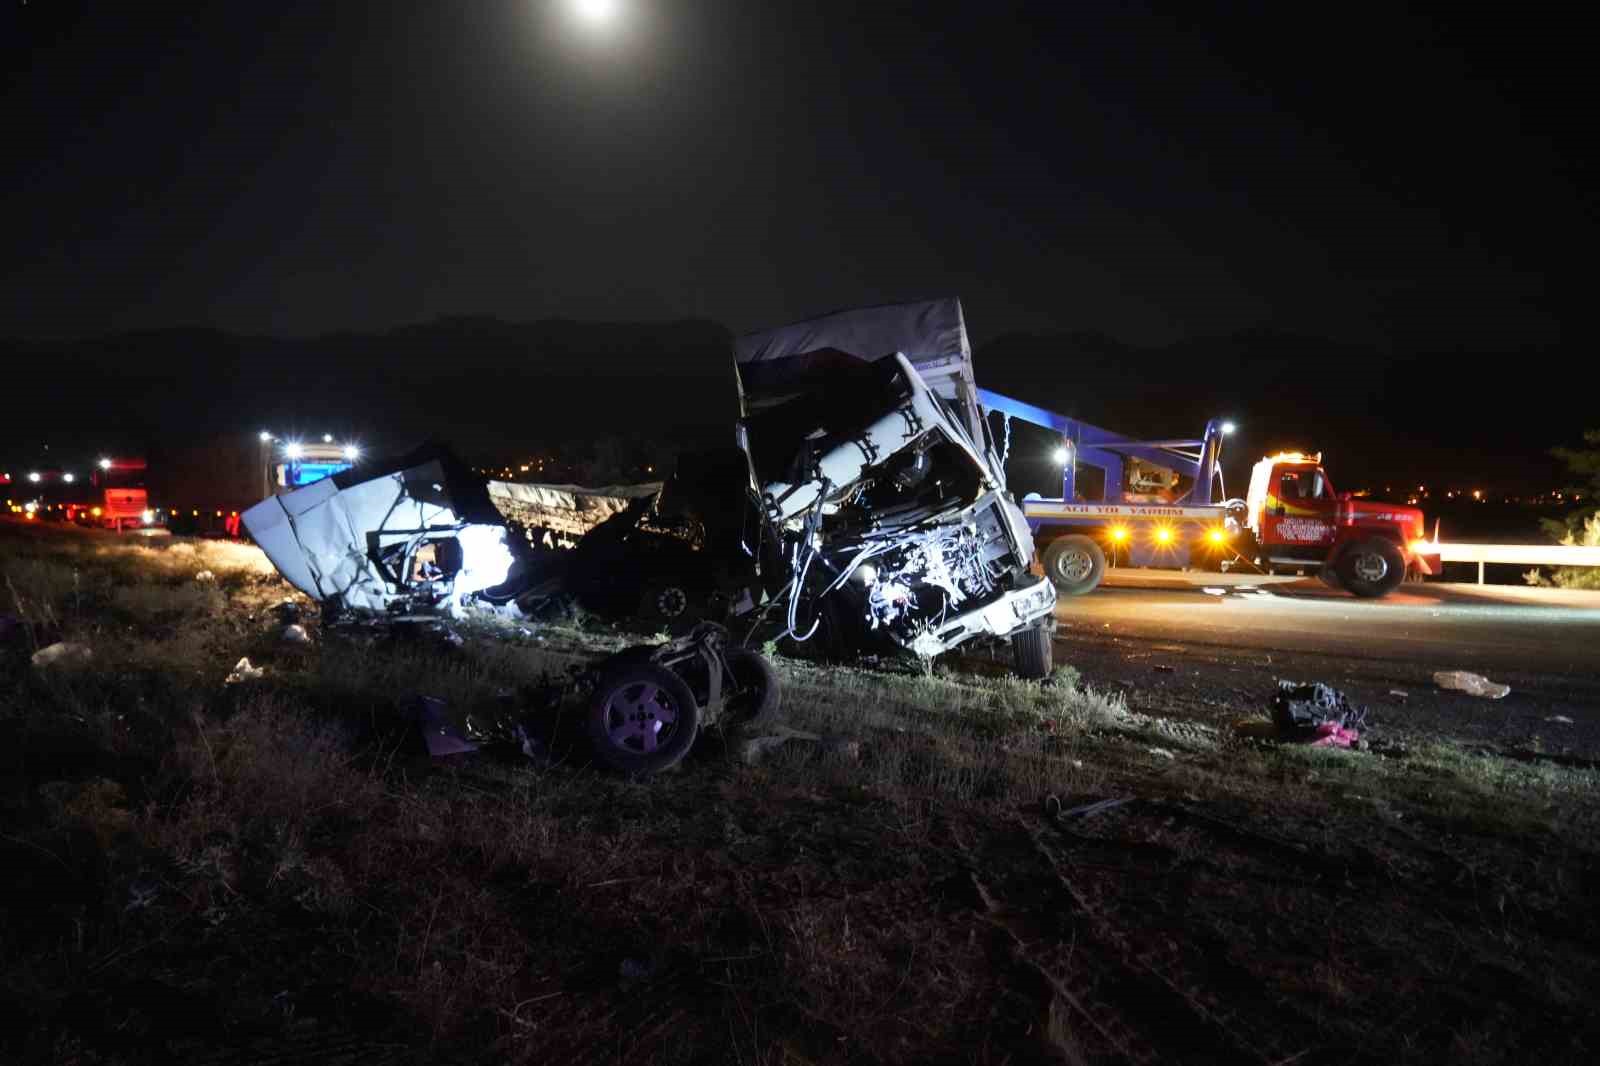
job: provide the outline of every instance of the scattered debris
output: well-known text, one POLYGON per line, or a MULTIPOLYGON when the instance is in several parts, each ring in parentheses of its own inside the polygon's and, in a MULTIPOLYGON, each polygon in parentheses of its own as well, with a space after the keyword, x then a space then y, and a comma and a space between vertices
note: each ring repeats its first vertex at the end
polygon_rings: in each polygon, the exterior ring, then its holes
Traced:
POLYGON ((1343 693, 1321 682, 1303 683, 1280 680, 1272 702, 1271 733, 1255 723, 1243 723, 1235 728, 1243 733, 1324 747, 1357 748, 1360 736, 1359 730, 1366 723, 1367 709, 1351 705, 1343 693))
POLYGON ((148 874, 142 874, 129 885, 129 901, 125 907, 126 911, 141 910, 151 905, 160 894, 161 888, 160 882, 148 874))
POLYGON ((1148 749, 1148 753, 1155 757, 1164 758, 1168 760, 1176 760, 1176 754, 1170 750, 1158 747, 1153 747, 1148 749))
POLYGON ((622 960, 619 967, 619 976, 626 981, 637 981, 646 980, 655 975, 656 967, 650 960, 640 960, 629 957, 622 960))
POLYGON ((1045 805, 1046 813, 1060 820, 1089 818, 1133 802, 1136 797, 1126 797, 1105 799, 1069 808, 1063 809, 1060 801, 1054 794, 1046 797, 1045 805))
POLYGON ((1408 691, 1399 689, 1392 689, 1387 692, 1388 696, 1400 702, 1403 702, 1408 699, 1408 691))
POLYGON ((467 738, 463 732, 446 718, 447 703, 441 699, 419 695, 407 708, 407 716, 416 723, 430 756, 437 757, 476 752, 480 746, 467 738))
POLYGON ((1510 692, 1510 686, 1493 682, 1481 675, 1466 671, 1437 671, 1433 676, 1435 683, 1442 688, 1464 692, 1470 695, 1491 699, 1501 699, 1510 692))
POLYGON ((68 642, 57 642, 35 652, 31 658, 32 665, 41 668, 57 665, 80 665, 92 659, 92 651, 87 645, 68 642))
POLYGON ((388 632, 398 638, 423 641, 432 641, 456 648, 464 646, 465 640, 456 630, 440 618, 428 616, 406 616, 393 619, 387 627, 388 632))
POLYGON ((273 614, 280 625, 288 626, 299 622, 302 614, 300 605, 291 600, 284 600, 275 605, 272 609, 273 614))
POLYGON ((225 679, 224 684, 235 684, 259 680, 265 676, 265 667, 258 667, 253 665, 247 656, 240 659, 232 671, 225 679))
POLYGON ((311 640, 308 632, 302 625, 296 623, 285 626, 280 636, 285 643, 308 644, 311 640))
POLYGON ((767 755, 793 740, 823 745, 828 740, 821 735, 778 725, 772 732, 763 735, 745 737, 738 745, 738 756, 746 765, 754 765, 767 755))
POLYGON ((1226 596, 1228 592, 1227 588, 1217 587, 1204 587, 1202 590, 1205 594, 1215 596, 1226 596))
POLYGON ((1173 673, 1175 669, 1174 667, 1168 664, 1154 664, 1153 668, 1156 672, 1169 673, 1173 673))
POLYGON ((1574 724, 1574 720, 1564 715, 1555 715, 1546 718, 1544 721, 1559 724, 1574 724))
POLYGON ((217 579, 215 574, 208 569, 197 572, 194 579, 197 583, 215 583, 217 579))

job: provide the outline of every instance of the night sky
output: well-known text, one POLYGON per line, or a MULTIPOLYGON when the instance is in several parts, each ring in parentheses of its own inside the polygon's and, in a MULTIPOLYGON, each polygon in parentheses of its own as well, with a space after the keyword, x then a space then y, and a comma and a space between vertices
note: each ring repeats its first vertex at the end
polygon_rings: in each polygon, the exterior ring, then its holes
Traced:
MULTIPOLYGON (((979 345, 1011 335, 1095 334, 1150 348, 1213 340, 1215 381, 1252 387, 1216 340, 1243 330, 1359 348, 1407 371, 1384 379, 1402 441, 1419 446, 1448 433, 1447 453, 1536 455, 1599 420, 1578 399, 1597 382, 1584 292, 1594 249, 1593 169, 1580 151, 1593 120, 1580 106, 1584 37, 1558 6, 1491 7, 1426 16, 1378 6, 1231 5, 814 3, 620 0, 609 24, 585 24, 566 0, 409 0, 161 5, 8 0, 0 37, 6 60, 1 337, 74 338, 180 326, 295 337, 388 329, 455 315, 596 321, 705 320, 739 332, 857 304, 959 294, 979 345)), ((1027 356, 996 370, 1008 385, 1059 400, 1060 374, 1027 356)), ((1294 377, 1370 411, 1373 380, 1351 382, 1321 363, 1294 377)), ((1094 367, 1079 367, 1070 385, 1093 414, 1094 367)), ((1310 434, 1332 447, 1354 432, 1334 422, 1310 434)), ((209 389, 187 374, 174 390, 209 389)))

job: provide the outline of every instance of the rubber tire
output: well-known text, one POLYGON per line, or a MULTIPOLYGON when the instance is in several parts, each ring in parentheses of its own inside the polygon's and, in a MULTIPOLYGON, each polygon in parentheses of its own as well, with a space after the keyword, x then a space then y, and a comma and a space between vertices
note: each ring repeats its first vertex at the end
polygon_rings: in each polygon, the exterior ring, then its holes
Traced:
POLYGON ((1045 573, 1061 594, 1072 596, 1081 595, 1090 591, 1102 582, 1106 568, 1105 556, 1099 544, 1090 537, 1079 534, 1071 534, 1053 540, 1045 548, 1041 555, 1041 563, 1045 573), (1089 576, 1075 583, 1060 573, 1059 568, 1066 555, 1077 551, 1082 551, 1089 555, 1091 563, 1089 576))
POLYGON ((1046 626, 1037 625, 1012 635, 1011 641, 1013 652, 1015 671, 1019 677, 1031 680, 1041 680, 1050 676, 1053 669, 1053 635, 1046 626))
POLYGON ((586 728, 595 760, 615 770, 636 776, 657 773, 674 765, 686 755, 695 741, 699 729, 700 708, 687 684, 668 668, 653 663, 624 662, 604 672, 596 683, 586 717, 586 728), (619 748, 612 743, 606 723, 606 705, 613 692, 638 683, 653 683, 678 705, 678 719, 675 731, 666 744, 649 753, 637 753, 619 748))
POLYGON ((1340 581, 1343 586, 1356 596, 1362 598, 1379 598, 1391 592, 1404 581, 1406 568, 1404 557, 1399 547, 1391 541, 1380 537, 1373 537, 1352 545, 1340 556, 1337 563, 1340 581), (1364 580, 1355 573, 1356 560, 1364 555, 1373 553, 1381 555, 1387 565, 1387 570, 1382 580, 1374 582, 1364 580))
POLYGON ((647 583, 641 592, 640 602, 636 617, 642 621, 654 623, 667 627, 682 625, 698 620, 703 611, 696 609, 696 596, 689 583, 673 578, 657 578, 647 583), (675 614, 668 614, 659 607, 661 598, 670 593, 682 594, 684 607, 675 614))
MULTIPOLYGON (((737 702, 728 699, 723 709, 722 728, 727 732, 741 731, 748 732, 769 726, 778 719, 781 703, 781 688, 776 670, 766 657, 748 648, 734 647, 725 650, 724 655, 728 669, 739 681, 741 689, 748 685, 751 691, 740 693, 737 702)), ((725 676, 724 686, 731 682, 725 676)))

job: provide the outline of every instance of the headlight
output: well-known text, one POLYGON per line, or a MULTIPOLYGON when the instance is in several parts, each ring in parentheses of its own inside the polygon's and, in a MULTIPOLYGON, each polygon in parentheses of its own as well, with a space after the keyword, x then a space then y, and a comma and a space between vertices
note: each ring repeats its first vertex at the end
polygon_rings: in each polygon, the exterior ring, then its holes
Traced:
POLYGON ((147 509, 143 511, 141 516, 142 520, 145 524, 149 524, 153 523, 155 517, 153 511, 147 509))

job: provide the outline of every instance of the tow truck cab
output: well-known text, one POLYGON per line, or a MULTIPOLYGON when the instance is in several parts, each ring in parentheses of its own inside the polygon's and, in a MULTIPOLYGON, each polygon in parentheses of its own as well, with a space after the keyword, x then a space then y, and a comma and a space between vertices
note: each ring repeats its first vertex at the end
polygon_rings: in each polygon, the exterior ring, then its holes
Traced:
POLYGON ((1321 464, 1321 454, 1282 453, 1264 458, 1254 465, 1246 498, 1248 531, 1254 538, 1262 566, 1318 567, 1325 581, 1360 596, 1381 596, 1392 590, 1409 575, 1438 575, 1441 571, 1438 547, 1425 539, 1423 512, 1414 507, 1362 500, 1348 493, 1338 494, 1321 464))

